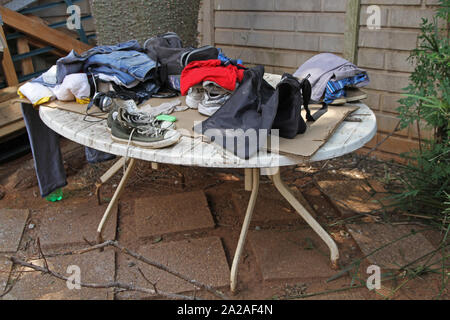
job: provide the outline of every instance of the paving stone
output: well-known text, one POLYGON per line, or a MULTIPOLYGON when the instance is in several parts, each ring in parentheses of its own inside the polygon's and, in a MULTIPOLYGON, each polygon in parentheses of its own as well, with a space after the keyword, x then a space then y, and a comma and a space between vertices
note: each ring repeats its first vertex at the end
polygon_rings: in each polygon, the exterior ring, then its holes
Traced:
POLYGON ((8 281, 9 275, 11 271, 12 265, 11 261, 5 257, 0 256, 0 293, 1 295, 4 291, 6 287, 8 281))
MULTIPOLYGON (((66 245, 86 245, 85 238, 91 242, 95 242, 97 235, 97 228, 107 207, 107 204, 99 206, 94 201, 90 200, 72 204, 68 207, 49 208, 39 213, 36 217, 38 221, 36 224, 38 232, 37 235, 40 239, 41 244, 43 248, 54 248, 66 245)), ((116 205, 107 222, 103 235, 104 239, 110 240, 114 240, 116 236, 117 218, 117 207, 116 205)))
POLYGON ((305 227, 305 229, 293 231, 254 231, 249 234, 249 239, 264 280, 296 279, 319 278, 330 277, 336 273, 331 267, 331 263, 329 259, 329 250, 320 238, 310 229, 305 227))
POLYGON ((328 175, 322 175, 318 180, 318 184, 343 215, 354 215, 354 212, 365 213, 382 208, 381 204, 377 201, 387 196, 384 194, 373 194, 369 186, 364 181, 357 178, 353 179, 346 179, 341 175, 326 174, 328 175))
POLYGON ((29 215, 29 210, 9 209, 0 209, 0 252, 5 252, 12 253, 17 251, 19 247, 21 238, 24 230, 25 225, 29 215))
MULTIPOLYGON (((370 262, 383 268, 396 269, 410 263, 434 250, 433 246, 422 234, 418 233, 395 243, 376 253, 367 258, 370 262)), ((412 230, 417 230, 417 226, 409 225, 394 226, 382 224, 372 223, 368 224, 354 225, 356 224, 347 225, 348 230, 359 246, 364 254, 367 255, 371 253, 375 250, 404 236, 411 233, 412 230)), ((437 255, 430 262, 438 260, 441 256, 437 255)), ((423 261, 415 265, 423 264, 423 261)))
POLYGON ((175 194, 167 196, 162 196, 139 199, 135 201, 135 216, 137 233, 140 238, 146 238, 163 235, 213 229, 215 225, 213 218, 209 209, 206 197, 203 191, 196 191, 185 193, 175 194))
POLYGON ((348 301, 365 300, 368 298, 360 291, 349 290, 348 292, 334 293, 327 294, 316 296, 310 297, 303 300, 329 300, 348 301))
MULTIPOLYGON (((173 270, 181 273, 191 279, 194 279, 217 288, 222 288, 229 285, 230 270, 225 255, 221 239, 217 237, 210 237, 201 239, 188 240, 165 243, 146 245, 139 248, 138 252, 148 259, 162 264, 173 270)), ((138 268, 140 268, 147 278, 152 282, 157 282, 157 288, 161 291, 176 293, 180 293, 193 291, 194 287, 186 282, 170 274, 140 262, 134 263, 131 259, 128 265, 120 265, 118 272, 118 281, 136 284, 134 285, 149 287, 149 285, 139 273, 138 268)), ((123 298, 130 297, 126 294, 121 296, 123 298)))
MULTIPOLYGON (((273 186, 261 186, 259 193, 252 220, 252 225, 259 225, 267 223, 284 223, 302 220, 298 213, 290 205, 279 193, 273 186)), ((233 192, 232 195, 232 202, 237 211, 243 216, 245 216, 250 196, 250 192, 241 193, 233 192)), ((301 194, 296 190, 291 190, 302 205, 314 215, 315 214, 301 194)))
POLYGON ((370 292, 367 287, 359 288, 355 288, 349 289, 352 282, 352 277, 348 275, 342 275, 344 276, 327 283, 325 279, 315 280, 306 280, 304 286, 307 289, 302 293, 305 295, 311 295, 311 296, 297 299, 300 300, 366 300, 370 298, 370 292))
MULTIPOLYGON (((34 271, 28 268, 22 268, 21 271, 25 271, 14 285, 12 289, 8 294, 3 297, 7 300, 112 300, 114 297, 113 289, 101 289, 81 288, 81 290, 69 290, 66 282, 55 278, 49 275, 34 271)), ((79 266, 81 273, 81 283, 87 283, 106 284, 114 281, 115 277, 115 252, 111 249, 107 249, 103 252, 91 252, 81 255, 47 258, 49 269, 70 278, 73 273, 67 273, 68 266, 79 266)), ((41 258, 40 260, 28 261, 35 265, 44 266, 44 262, 41 258)))

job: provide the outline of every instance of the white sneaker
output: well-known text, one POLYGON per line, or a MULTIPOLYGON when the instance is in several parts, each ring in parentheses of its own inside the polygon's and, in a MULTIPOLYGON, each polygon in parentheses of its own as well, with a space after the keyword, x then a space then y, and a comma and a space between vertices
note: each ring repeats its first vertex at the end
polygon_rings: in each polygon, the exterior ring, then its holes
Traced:
POLYGON ((194 109, 198 109, 199 104, 202 100, 203 99, 204 89, 200 87, 193 87, 189 89, 188 94, 186 97, 186 103, 188 107, 194 109))
POLYGON ((203 83, 204 91, 203 98, 198 106, 198 111, 202 114, 208 116, 212 116, 216 112, 228 101, 232 94, 232 92, 225 89, 221 87, 215 83, 211 81, 206 81, 203 83))

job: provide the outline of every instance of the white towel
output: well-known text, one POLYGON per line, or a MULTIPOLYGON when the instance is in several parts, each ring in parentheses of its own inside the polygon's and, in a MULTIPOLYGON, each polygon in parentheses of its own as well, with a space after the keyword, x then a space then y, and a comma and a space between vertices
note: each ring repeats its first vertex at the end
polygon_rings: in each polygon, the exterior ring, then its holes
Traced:
POLYGON ((65 77, 62 84, 52 88, 54 94, 58 100, 63 101, 71 101, 76 100, 77 103, 84 104, 88 104, 90 101, 90 96, 91 90, 88 79, 86 74, 82 73, 78 73, 76 74, 71 74, 65 77))
POLYGON ((17 93, 21 98, 25 98, 29 100, 33 105, 33 106, 37 106, 55 99, 55 96, 51 90, 47 87, 39 83, 28 82, 19 88, 17 93))

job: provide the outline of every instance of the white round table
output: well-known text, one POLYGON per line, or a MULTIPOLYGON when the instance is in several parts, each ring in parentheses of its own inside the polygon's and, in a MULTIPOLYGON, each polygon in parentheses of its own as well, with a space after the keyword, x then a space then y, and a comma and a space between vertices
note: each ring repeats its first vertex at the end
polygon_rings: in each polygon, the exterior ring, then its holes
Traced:
MULTIPOLYGON (((83 121, 84 115, 47 107, 40 107, 40 116, 44 123, 53 130, 66 138, 94 149, 120 156, 158 163, 218 168, 266 168, 295 165, 305 161, 301 158, 269 153, 245 160, 223 151, 213 144, 203 142, 201 137, 194 138, 183 136, 179 143, 170 148, 160 149, 149 149, 127 145, 113 141, 110 134, 107 130, 106 121, 96 122, 89 122, 83 121)), ((361 108, 351 115, 355 118, 360 118, 362 122, 342 122, 331 138, 317 152, 309 161, 318 161, 332 159, 352 152, 364 146, 375 136, 377 129, 376 118, 373 112, 364 103, 353 104, 361 108)))
MULTIPOLYGON (((331 237, 299 202, 281 180, 279 167, 299 164, 305 160, 285 155, 267 153, 258 156, 258 160, 253 158, 245 160, 223 151, 213 144, 203 142, 201 137, 194 138, 183 136, 178 144, 164 149, 147 149, 114 142, 106 126, 106 121, 98 122, 89 122, 83 121, 83 115, 48 107, 40 106, 40 117, 47 126, 64 137, 91 148, 124 157, 120 160, 100 179, 103 184, 126 163, 126 157, 131 159, 127 169, 98 227, 98 242, 103 242, 102 232, 112 209, 117 202, 135 165, 137 159, 151 162, 156 164, 160 163, 187 166, 195 166, 217 168, 245 168, 245 180, 246 190, 252 192, 246 214, 234 259, 231 271, 230 283, 232 292, 236 291, 238 267, 257 199, 260 177, 262 168, 273 168, 264 173, 269 176, 277 189, 305 220, 329 247, 333 267, 337 267, 339 252, 336 244, 331 237)), ((328 141, 309 161, 319 161, 335 158, 352 152, 362 147, 375 136, 377 129, 376 118, 373 112, 364 104, 360 103, 355 105, 360 107, 351 117, 361 119, 361 122, 343 122, 328 141)), ((270 79, 274 84, 280 78, 275 76, 270 79)))

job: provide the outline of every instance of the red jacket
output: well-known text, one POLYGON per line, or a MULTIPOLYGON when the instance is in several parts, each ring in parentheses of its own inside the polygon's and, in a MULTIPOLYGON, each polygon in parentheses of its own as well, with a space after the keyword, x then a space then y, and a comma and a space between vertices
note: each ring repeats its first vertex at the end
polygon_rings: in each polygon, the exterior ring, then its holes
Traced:
POLYGON ((183 96, 187 95, 189 88, 204 81, 212 81, 227 90, 234 91, 236 87, 236 82, 240 83, 243 79, 244 74, 244 70, 237 67, 231 64, 223 66, 221 60, 214 60, 194 61, 188 64, 182 71, 180 83, 181 88, 181 93, 183 96))

